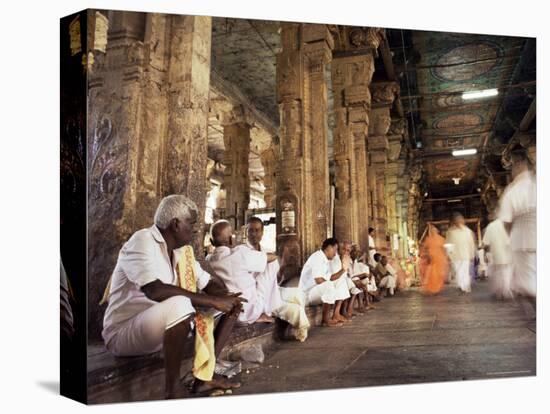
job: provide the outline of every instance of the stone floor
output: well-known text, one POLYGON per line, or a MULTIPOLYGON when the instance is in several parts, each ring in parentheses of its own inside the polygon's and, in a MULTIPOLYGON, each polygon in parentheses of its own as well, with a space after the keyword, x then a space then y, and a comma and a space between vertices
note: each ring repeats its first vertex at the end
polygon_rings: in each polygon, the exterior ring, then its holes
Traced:
POLYGON ((277 344, 267 355, 261 367, 241 374, 243 386, 233 394, 263 393, 377 385, 508 377, 515 376, 531 376, 536 374, 536 330, 531 309, 519 302, 498 302, 491 299, 486 282, 477 282, 471 295, 460 295, 456 289, 447 286, 444 292, 436 296, 426 296, 416 289, 403 292, 378 304, 376 309, 363 316, 357 316, 350 325, 337 328, 315 328, 305 343, 287 342, 277 344))

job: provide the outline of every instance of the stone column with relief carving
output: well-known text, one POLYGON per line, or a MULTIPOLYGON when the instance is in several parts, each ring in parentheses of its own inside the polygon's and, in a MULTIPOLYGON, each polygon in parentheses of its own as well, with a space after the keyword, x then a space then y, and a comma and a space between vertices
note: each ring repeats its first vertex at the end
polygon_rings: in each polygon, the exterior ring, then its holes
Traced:
MULTIPOLYGON (((107 280, 116 262, 116 256, 123 243, 133 232, 151 224, 154 212, 161 198, 172 193, 186 194, 199 205, 199 222, 203 220, 206 197, 206 139, 210 65, 211 17, 183 16, 114 11, 96 21, 94 37, 102 43, 88 60, 89 116, 88 132, 89 154, 89 254, 90 271, 88 292, 90 337, 98 338, 101 328, 102 309, 95 306, 101 297, 107 280), (99 33, 107 26, 108 36, 99 33)), ((196 255, 200 254, 202 239, 201 235, 195 240, 196 255)))
POLYGON ((251 139, 250 132, 251 126, 244 107, 238 106, 231 111, 223 115, 222 119, 224 146, 224 152, 223 163, 225 167, 224 172, 224 187, 226 191, 225 211, 226 219, 231 221, 236 230, 245 224, 245 213, 250 201, 250 186, 249 165, 250 145, 251 139))
POLYGON ((277 57, 277 98, 280 116, 280 155, 278 162, 276 207, 277 217, 277 250, 283 257, 283 273, 286 278, 298 276, 300 268, 307 257, 321 244, 327 233, 329 202, 327 119, 327 88, 324 77, 325 66, 331 59, 332 37, 326 25, 283 23, 281 29, 281 51, 277 57))
POLYGON ((334 235, 339 238, 353 241, 366 250, 368 235, 368 200, 366 139, 368 131, 371 96, 369 88, 374 70, 374 57, 381 38, 381 29, 340 26, 335 29, 337 36, 332 64, 332 83, 334 99, 334 109, 336 121, 333 133, 334 141, 335 182, 336 186, 334 235))
POLYGON ((274 136, 269 147, 261 153, 261 162, 264 169, 264 177, 263 181, 265 189, 264 192, 264 199, 267 208, 275 208, 277 189, 277 166, 279 158, 279 153, 280 149, 278 136, 274 136))
POLYGON ((383 254, 387 255, 392 250, 388 241, 387 214, 388 201, 386 198, 385 181, 388 158, 388 152, 390 148, 387 134, 391 125, 390 109, 399 91, 399 87, 397 83, 393 82, 375 82, 370 85, 372 98, 371 109, 371 118, 369 128, 368 148, 370 165, 374 170, 375 187, 376 199, 375 205, 376 215, 375 225, 371 227, 376 228, 376 238, 375 242, 377 249, 383 254))

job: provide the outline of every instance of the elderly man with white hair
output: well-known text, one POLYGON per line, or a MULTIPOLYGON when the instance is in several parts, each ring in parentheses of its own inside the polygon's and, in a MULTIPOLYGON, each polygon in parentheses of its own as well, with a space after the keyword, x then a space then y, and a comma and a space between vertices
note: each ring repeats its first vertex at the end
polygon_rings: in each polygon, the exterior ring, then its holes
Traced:
POLYGON ((243 299, 231 294, 205 272, 195 260, 190 244, 196 233, 198 210, 194 202, 184 195, 170 195, 161 200, 154 217, 154 225, 135 232, 121 249, 104 298, 108 303, 104 318, 103 335, 106 348, 116 356, 129 356, 144 355, 163 350, 165 366, 165 398, 177 398, 183 394, 179 380, 184 347, 193 326, 197 326, 195 346, 195 358, 193 372, 195 379, 194 389, 199 393, 217 388, 225 389, 238 387, 240 384, 214 374, 215 359, 227 341, 241 311, 243 299), (212 315, 217 312, 223 314, 214 331, 212 315))

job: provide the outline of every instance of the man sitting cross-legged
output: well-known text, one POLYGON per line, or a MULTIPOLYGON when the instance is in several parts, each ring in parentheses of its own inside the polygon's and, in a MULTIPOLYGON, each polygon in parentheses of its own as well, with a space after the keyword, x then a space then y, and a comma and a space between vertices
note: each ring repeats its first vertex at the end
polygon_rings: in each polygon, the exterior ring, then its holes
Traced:
POLYGON ((335 257, 338 247, 338 241, 334 238, 329 238, 324 241, 320 250, 313 253, 307 260, 302 269, 300 277, 299 286, 306 294, 306 303, 309 305, 323 304, 322 317, 322 326, 332 327, 335 326, 341 326, 344 321, 347 321, 340 312, 342 301, 349 298, 350 296, 345 277, 348 265, 347 261, 342 262, 342 267, 334 273, 331 272, 330 261, 335 257), (334 305, 332 319, 330 316, 330 311, 331 305, 334 305))
POLYGON ((215 361, 228 339, 242 307, 243 298, 238 297, 238 293, 230 294, 221 283, 216 283, 195 260, 190 244, 197 231, 196 227, 198 210, 194 202, 182 195, 171 195, 161 200, 154 217, 154 225, 134 233, 121 249, 103 301, 108 301, 102 333, 107 349, 116 356, 133 356, 150 354, 163 349, 165 370, 165 398, 176 398, 184 394, 180 384, 180 370, 186 342, 193 326, 197 327, 195 341, 195 357, 193 371, 195 378, 194 390, 200 392, 218 388, 237 388, 240 384, 214 374, 215 361), (224 313, 214 330, 214 313, 224 313))
POLYGON ((380 255, 378 252, 375 256, 375 260, 377 263, 375 270, 376 274, 379 279, 378 283, 378 287, 384 291, 384 296, 393 296, 396 285, 396 278, 391 271, 387 269, 387 257, 380 255))
POLYGON ((331 270, 332 273, 336 273, 343 265, 343 261, 347 262, 346 266, 348 269, 342 277, 344 278, 351 296, 350 298, 345 300, 342 304, 341 312, 344 317, 349 320, 352 318, 354 305, 357 300, 358 296, 361 292, 361 289, 352 281, 350 269, 352 262, 350 255, 352 248, 352 243, 348 241, 342 241, 339 245, 339 251, 330 262, 331 270))
MULTIPOLYGON (((243 306, 243 313, 239 316, 240 321, 249 324, 257 322, 274 322, 273 316, 284 319, 296 328, 295 334, 297 339, 301 341, 306 340, 309 323, 304 308, 304 299, 296 298, 292 301, 283 300, 277 281, 279 266, 276 255, 259 250, 250 244, 233 247, 232 238, 232 228, 229 222, 221 220, 213 224, 211 231, 211 241, 215 248, 214 252, 207 257, 208 263, 229 289, 239 291, 247 301, 243 306)), ((255 227, 259 225, 253 220, 254 234, 256 234, 255 227)), ((249 239, 251 223, 248 223, 249 239)), ((258 234, 259 239, 264 232, 258 234)), ((260 241, 254 240, 259 245, 260 241)))

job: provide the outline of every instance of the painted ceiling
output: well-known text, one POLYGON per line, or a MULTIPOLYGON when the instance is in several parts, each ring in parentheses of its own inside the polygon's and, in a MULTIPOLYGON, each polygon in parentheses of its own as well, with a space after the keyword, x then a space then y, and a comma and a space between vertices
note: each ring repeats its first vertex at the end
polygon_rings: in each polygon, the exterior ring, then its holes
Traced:
POLYGON ((415 31, 412 36, 413 46, 420 56, 415 67, 418 94, 420 98, 418 108, 421 124, 418 129, 422 147, 425 157, 423 163, 429 189, 435 193, 448 193, 450 189, 457 193, 469 193, 475 190, 475 180, 477 176, 484 147, 490 138, 505 95, 508 91, 524 44, 524 39, 512 37, 450 33, 415 31), (500 91, 497 96, 472 100, 464 100, 461 93, 496 88, 500 91), (475 148, 479 151, 476 155, 461 157, 452 157, 451 150, 475 148), (453 182, 454 177, 459 179, 458 185, 453 182))

